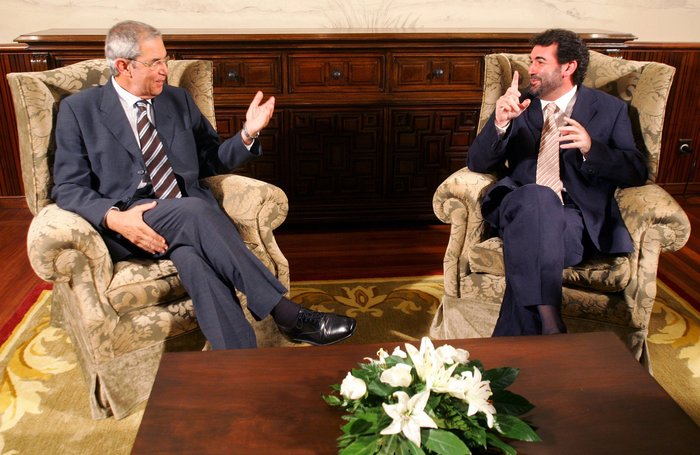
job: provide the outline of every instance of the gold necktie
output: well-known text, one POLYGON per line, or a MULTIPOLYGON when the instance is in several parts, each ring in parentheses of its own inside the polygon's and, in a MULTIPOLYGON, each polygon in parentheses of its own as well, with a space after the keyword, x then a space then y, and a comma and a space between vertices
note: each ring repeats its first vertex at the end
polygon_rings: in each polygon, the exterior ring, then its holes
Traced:
POLYGON ((561 201, 562 197, 561 192, 563 188, 563 184, 560 178, 559 157, 560 148, 558 139, 559 133, 556 121, 556 114, 559 110, 555 103, 551 102, 544 108, 544 123, 541 136, 540 149, 537 160, 536 181, 537 184, 550 187, 557 195, 561 201))

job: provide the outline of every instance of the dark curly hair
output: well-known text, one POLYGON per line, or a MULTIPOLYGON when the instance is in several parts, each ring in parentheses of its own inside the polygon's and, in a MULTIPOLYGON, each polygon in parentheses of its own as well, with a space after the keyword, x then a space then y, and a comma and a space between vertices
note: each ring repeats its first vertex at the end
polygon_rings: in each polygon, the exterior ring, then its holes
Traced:
POLYGON ((578 63, 576 71, 572 75, 572 80, 575 85, 580 85, 584 80, 589 61, 589 56, 588 49, 584 41, 575 33, 571 31, 563 29, 549 29, 533 37, 530 41, 531 46, 549 46, 553 44, 557 44, 557 59, 560 64, 576 61, 578 63))

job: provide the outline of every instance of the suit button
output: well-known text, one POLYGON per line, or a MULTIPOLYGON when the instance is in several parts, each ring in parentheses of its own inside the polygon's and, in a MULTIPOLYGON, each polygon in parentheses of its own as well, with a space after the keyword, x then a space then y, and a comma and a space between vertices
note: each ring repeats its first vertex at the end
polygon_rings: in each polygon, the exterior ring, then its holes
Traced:
POLYGON ((138 173, 138 175, 143 175, 147 172, 144 170, 140 170, 136 173, 138 173))

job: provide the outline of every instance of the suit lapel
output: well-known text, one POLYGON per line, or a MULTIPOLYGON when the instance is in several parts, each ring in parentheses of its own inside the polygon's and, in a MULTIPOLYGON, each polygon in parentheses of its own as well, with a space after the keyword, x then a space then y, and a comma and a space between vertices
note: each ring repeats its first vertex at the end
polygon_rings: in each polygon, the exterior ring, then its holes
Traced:
POLYGON ((173 118, 173 110, 169 105, 168 100, 161 94, 153 100, 153 104, 155 115, 156 128, 159 136, 166 149, 166 153, 172 151, 172 146, 176 123, 173 118))
POLYGON ((133 131, 127 119, 118 96, 111 82, 102 87, 103 94, 100 107, 103 122, 105 126, 112 134, 117 141, 131 154, 140 157, 142 152, 137 142, 133 131))
POLYGON ((580 84, 575 105, 574 106, 571 117, 586 127, 597 114, 597 99, 594 95, 594 92, 590 89, 580 84))

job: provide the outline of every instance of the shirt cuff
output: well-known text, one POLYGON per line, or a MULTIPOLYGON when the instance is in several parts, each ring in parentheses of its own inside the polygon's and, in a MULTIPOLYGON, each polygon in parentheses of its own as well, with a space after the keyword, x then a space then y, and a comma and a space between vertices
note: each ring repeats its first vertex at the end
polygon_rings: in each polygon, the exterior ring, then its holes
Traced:
POLYGON ((507 130, 510 125, 510 120, 504 127, 500 127, 494 123, 498 136, 501 137, 505 134, 507 130))

